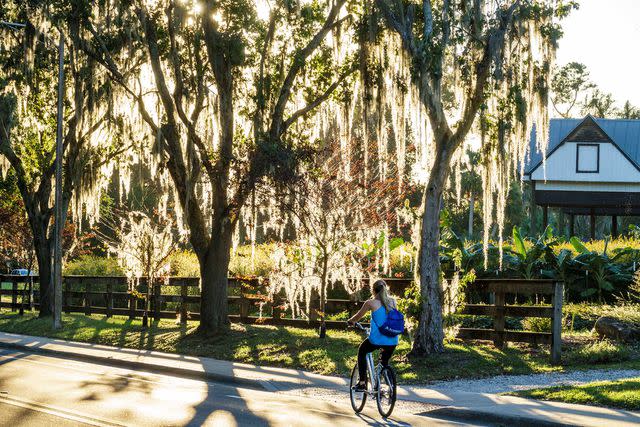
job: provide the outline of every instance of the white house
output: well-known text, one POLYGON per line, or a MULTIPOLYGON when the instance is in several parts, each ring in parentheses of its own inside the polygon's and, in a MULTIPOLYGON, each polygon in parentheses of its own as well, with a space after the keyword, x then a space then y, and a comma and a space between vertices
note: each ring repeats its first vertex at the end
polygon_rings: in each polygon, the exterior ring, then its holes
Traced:
POLYGON ((549 142, 545 162, 542 154, 535 147, 535 131, 533 135, 529 159, 525 167, 525 180, 531 180, 533 206, 537 205, 543 207, 543 221, 546 228, 549 207, 560 208, 562 212, 569 214, 572 234, 575 215, 591 215, 591 237, 595 239, 595 217, 604 215, 612 217, 612 234, 617 236, 617 217, 624 215, 640 215, 640 120, 612 119, 599 119, 588 116, 583 119, 550 119, 549 142))

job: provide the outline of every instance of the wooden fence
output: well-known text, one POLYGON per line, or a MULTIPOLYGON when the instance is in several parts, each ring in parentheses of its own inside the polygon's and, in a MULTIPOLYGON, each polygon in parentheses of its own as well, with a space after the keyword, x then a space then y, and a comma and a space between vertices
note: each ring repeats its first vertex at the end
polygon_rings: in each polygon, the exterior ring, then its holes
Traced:
MULTIPOLYGON (((468 301, 459 314, 489 316, 493 318, 493 329, 460 328, 457 338, 479 340, 492 340, 497 347, 503 347, 506 342, 520 342, 551 345, 552 362, 559 363, 561 355, 561 334, 563 283, 547 280, 479 279, 465 286, 465 295, 468 301), (505 329, 505 317, 534 317, 551 319, 552 332, 513 331, 505 329), (550 296, 551 305, 517 305, 518 297, 526 297, 529 301, 534 296, 550 296), (490 304, 473 303, 481 294, 490 304)), ((109 317, 115 315, 128 316, 131 320, 144 314, 144 299, 127 291, 128 283, 126 277, 105 277, 65 276, 63 282, 63 311, 67 313, 103 314, 109 317)), ((233 322, 319 327, 319 298, 312 298, 308 320, 288 318, 285 309, 286 300, 283 295, 268 296, 266 285, 255 279, 242 279, 230 278, 228 299, 230 311, 229 319, 233 322)), ((149 316, 154 319, 178 319, 184 324, 188 319, 199 320, 199 278, 170 278, 152 285, 149 316)), ((9 289, 0 289, 0 307, 22 312, 39 308, 39 294, 33 283, 37 283, 37 277, 0 275, 0 283, 10 284, 9 289), (1 300, 3 295, 11 297, 9 302, 1 300)), ((345 312, 353 315, 362 303, 361 299, 348 299, 328 298, 326 302, 326 314, 345 312)), ((396 295, 402 295, 402 291, 411 280, 388 279, 389 285, 396 295)), ((344 328, 344 321, 326 321, 328 328, 344 328)), ((137 285, 142 293, 146 293, 147 279, 142 277, 137 285)))
POLYGON ((465 290, 466 298, 483 293, 488 296, 492 304, 465 304, 460 314, 492 316, 493 320, 493 329, 461 328, 458 333, 458 338, 465 339, 492 340, 497 347, 502 348, 506 342, 524 342, 534 344, 546 344, 551 346, 551 359, 554 364, 560 363, 561 357, 561 337, 562 321, 563 283, 550 280, 485 279, 479 279, 467 285, 465 290), (527 317, 547 318, 551 319, 551 332, 513 331, 505 329, 505 317, 527 317), (531 297, 536 296, 550 296, 550 305, 520 305, 516 303, 519 296, 531 297), (508 299, 515 303, 507 304, 508 299))
MULTIPOLYGON (((141 294, 129 293, 127 277, 64 276, 63 281, 63 309, 65 313, 103 314, 109 317, 114 315, 127 316, 131 319, 144 316, 144 301, 148 283, 147 278, 140 278, 136 286, 141 294)), ((230 278, 228 300, 230 308, 229 320, 234 322, 300 326, 319 326, 319 298, 311 298, 309 319, 297 319, 287 318, 285 307, 287 301, 283 295, 268 296, 267 286, 256 279, 242 279, 230 278)), ((150 308, 148 316, 155 320, 164 319, 179 319, 181 323, 186 323, 187 319, 199 320, 199 278, 185 278, 173 277, 152 284, 150 296, 150 308)), ((39 292, 37 288, 38 277, 0 275, 0 283, 10 284, 10 289, 0 289, 0 308, 8 308, 14 311, 35 310, 39 309, 39 292), (10 296, 10 302, 2 301, 3 294, 10 296)), ((328 315, 346 311, 351 315, 357 311, 362 301, 358 299, 327 298, 325 311, 328 315)), ((410 283, 409 279, 388 279, 391 289, 401 295, 403 290, 410 283)), ((338 321, 326 321, 327 327, 343 328, 345 323, 338 321)))

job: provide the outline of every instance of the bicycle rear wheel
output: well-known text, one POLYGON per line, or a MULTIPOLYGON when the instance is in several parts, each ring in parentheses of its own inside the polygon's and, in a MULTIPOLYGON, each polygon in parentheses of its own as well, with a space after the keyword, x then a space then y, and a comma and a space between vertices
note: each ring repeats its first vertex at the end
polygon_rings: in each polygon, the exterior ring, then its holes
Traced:
POLYGON ((394 371, 389 367, 385 367, 380 371, 379 384, 377 392, 377 397, 376 401, 379 413, 382 417, 386 418, 390 416, 394 408, 396 400, 396 377, 394 371))
POLYGON ((355 388, 359 380, 358 367, 357 362, 352 371, 350 381, 350 399, 353 410, 357 413, 360 413, 363 409, 366 402, 367 395, 366 392, 356 392, 355 388))

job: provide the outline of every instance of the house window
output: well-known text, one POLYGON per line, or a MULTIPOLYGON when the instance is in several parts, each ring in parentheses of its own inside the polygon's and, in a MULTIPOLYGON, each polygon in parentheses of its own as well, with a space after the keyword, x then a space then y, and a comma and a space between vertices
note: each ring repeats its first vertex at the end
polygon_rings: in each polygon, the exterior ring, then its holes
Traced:
POLYGON ((577 144, 576 165, 576 173, 599 173, 599 144, 577 144))

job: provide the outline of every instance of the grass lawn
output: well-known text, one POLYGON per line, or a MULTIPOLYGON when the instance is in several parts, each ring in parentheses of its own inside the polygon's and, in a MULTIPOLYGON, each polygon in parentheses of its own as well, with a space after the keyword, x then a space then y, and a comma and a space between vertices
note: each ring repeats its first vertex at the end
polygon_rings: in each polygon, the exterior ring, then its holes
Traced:
POLYGON ((564 386, 529 390, 509 393, 509 395, 538 399, 580 404, 585 404, 632 410, 640 410, 640 378, 635 378, 613 381, 596 382, 578 386, 564 386))
MULTIPOLYGON (((204 338, 194 333, 198 322, 190 322, 184 327, 171 320, 156 322, 147 330, 143 329, 140 320, 131 321, 124 317, 106 318, 100 315, 86 316, 79 314, 63 315, 64 327, 60 332, 51 330, 51 320, 38 318, 30 312, 21 317, 13 313, 0 314, 0 331, 127 347, 210 357, 248 363, 302 369, 318 373, 347 376, 355 361, 358 345, 363 339, 359 333, 352 331, 329 330, 324 341, 318 338, 316 330, 304 328, 233 324, 227 333, 213 338, 204 338)), ((640 349, 606 342, 598 342, 584 334, 566 341, 564 350, 565 366, 550 366, 547 347, 534 347, 510 344, 505 350, 498 350, 488 343, 473 343, 456 340, 447 341, 445 353, 422 358, 407 357, 411 344, 403 337, 392 361, 402 383, 422 383, 433 380, 486 377, 501 374, 524 374, 601 367, 628 367, 640 369, 640 349)))

